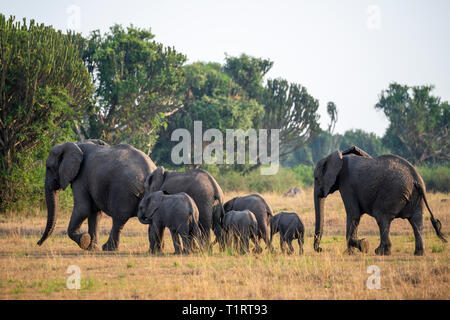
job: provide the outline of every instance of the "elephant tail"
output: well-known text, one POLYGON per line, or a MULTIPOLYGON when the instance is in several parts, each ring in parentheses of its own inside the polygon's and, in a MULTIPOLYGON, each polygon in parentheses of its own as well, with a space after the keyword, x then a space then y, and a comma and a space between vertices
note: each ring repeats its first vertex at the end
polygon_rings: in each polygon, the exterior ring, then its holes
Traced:
POLYGON ((435 218, 431 210, 427 201, 425 193, 424 188, 421 184, 417 183, 415 185, 423 199, 424 199, 425 204, 429 212, 431 217, 430 218, 432 224, 438 237, 445 243, 447 243, 446 239, 441 231, 442 225, 440 221, 441 220, 435 219, 435 218))

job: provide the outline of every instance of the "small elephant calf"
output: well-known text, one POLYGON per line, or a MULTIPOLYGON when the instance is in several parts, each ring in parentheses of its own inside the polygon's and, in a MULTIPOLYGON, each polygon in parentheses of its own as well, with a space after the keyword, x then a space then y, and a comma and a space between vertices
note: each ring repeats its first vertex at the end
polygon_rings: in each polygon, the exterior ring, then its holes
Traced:
POLYGON ((194 246, 195 240, 200 248, 202 244, 198 223, 199 215, 197 206, 191 197, 183 192, 171 195, 165 194, 161 191, 150 193, 146 193, 141 201, 139 205, 138 216, 140 222, 144 224, 149 224, 149 231, 150 251, 153 253, 160 252, 162 247, 162 242, 165 226, 170 230, 176 255, 182 253, 186 254, 191 252, 194 246), (181 244, 178 236, 182 237, 183 247, 181 250, 181 244))
POLYGON ((280 212, 273 217, 270 222, 270 244, 272 241, 273 235, 279 232, 280 234, 280 246, 283 253, 285 252, 285 243, 287 242, 289 249, 288 253, 290 254, 294 252, 294 249, 292 245, 292 240, 298 239, 299 247, 299 253, 302 254, 303 253, 304 233, 305 231, 304 226, 301 220, 297 214, 293 212, 280 212))
POLYGON ((263 251, 259 244, 259 240, 257 236, 258 232, 258 224, 255 215, 250 210, 236 211, 232 210, 225 213, 222 223, 224 235, 223 233, 225 243, 230 244, 233 240, 236 251, 240 250, 240 253, 249 253, 249 241, 251 238, 255 245, 254 253, 263 251))

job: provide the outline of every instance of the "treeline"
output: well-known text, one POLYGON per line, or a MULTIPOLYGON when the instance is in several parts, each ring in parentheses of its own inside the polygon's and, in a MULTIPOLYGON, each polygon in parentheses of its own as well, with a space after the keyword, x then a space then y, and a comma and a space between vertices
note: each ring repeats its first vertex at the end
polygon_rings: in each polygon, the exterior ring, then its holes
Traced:
MULTIPOLYGON (((447 131, 450 113, 449 104, 432 95, 432 86, 409 87, 394 83, 381 93, 379 101, 375 107, 385 113, 391 123, 384 137, 379 137, 361 130, 349 131, 342 135, 333 134, 333 128, 337 120, 338 108, 333 102, 327 102, 330 124, 328 128, 319 128, 318 102, 302 85, 280 78, 263 80, 275 62, 246 55, 226 56, 224 63, 200 62, 186 64, 187 57, 175 49, 156 42, 151 30, 115 25, 105 34, 95 31, 85 38, 78 34, 61 32, 32 20, 19 22, 0 14, 0 198, 0 211, 33 204, 41 200, 44 181, 45 160, 52 145, 69 140, 74 141, 91 138, 103 139, 111 144, 129 143, 149 154, 157 164, 176 169, 170 158, 170 151, 175 143, 171 141, 171 132, 177 128, 186 128, 192 132, 194 119, 202 121, 204 131, 213 127, 224 133, 226 129, 280 129, 280 153, 283 165, 297 171, 312 172, 297 166, 313 166, 316 161, 333 150, 355 144, 374 155, 390 152, 403 156, 417 165, 423 164, 448 166, 450 145, 447 131)), ((260 162, 255 165, 240 165, 204 166, 221 177, 227 190, 226 176, 253 175, 260 162)), ((298 179, 306 184, 311 177, 297 174, 298 179)), ((257 186, 254 190, 263 191, 264 187, 257 186)))

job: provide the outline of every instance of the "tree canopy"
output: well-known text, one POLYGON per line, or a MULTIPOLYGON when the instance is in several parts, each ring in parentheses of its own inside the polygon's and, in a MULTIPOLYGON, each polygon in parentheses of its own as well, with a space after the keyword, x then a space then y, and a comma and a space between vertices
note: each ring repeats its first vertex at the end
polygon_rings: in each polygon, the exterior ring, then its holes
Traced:
POLYGON ((442 102, 440 98, 432 95, 433 86, 413 86, 401 85, 397 83, 392 83, 387 90, 382 91, 375 108, 384 112, 390 123, 383 140, 384 144, 389 148, 396 151, 396 153, 410 160, 415 164, 419 164, 425 162, 445 162, 450 160, 450 138, 448 134, 448 130, 450 119, 450 106, 448 102, 442 102))
POLYGON ((13 201, 12 197, 16 197, 12 189, 10 176, 14 165, 18 164, 19 157, 37 147, 42 147, 48 139, 54 141, 58 136, 70 133, 73 121, 81 117, 82 111, 91 101, 92 89, 90 78, 81 58, 79 45, 82 41, 81 36, 71 33, 65 34, 50 27, 42 24, 37 24, 34 20, 18 22, 11 16, 8 20, 4 15, 0 15, 0 102, 0 166, 1 201, 13 201))
POLYGON ((130 142, 147 149, 151 144, 149 138, 155 129, 163 123, 165 115, 172 112, 181 105, 181 100, 177 94, 184 80, 183 70, 182 66, 186 60, 185 56, 171 47, 165 47, 153 40, 154 36, 150 30, 136 28, 132 25, 126 28, 116 24, 105 35, 101 35, 99 31, 93 31, 87 41, 84 58, 95 84, 95 95, 97 99, 97 107, 94 113, 90 115, 86 125, 85 133, 90 137, 102 138, 111 143, 130 142))

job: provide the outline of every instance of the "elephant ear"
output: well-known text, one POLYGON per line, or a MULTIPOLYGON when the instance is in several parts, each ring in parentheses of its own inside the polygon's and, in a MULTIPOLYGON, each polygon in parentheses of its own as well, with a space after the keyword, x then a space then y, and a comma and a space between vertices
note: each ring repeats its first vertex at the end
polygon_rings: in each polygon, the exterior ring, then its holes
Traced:
POLYGON ((159 167, 155 170, 154 170, 148 183, 148 191, 151 192, 159 191, 164 181, 166 174, 164 167, 159 167))
POLYGON ((153 175, 151 172, 146 178, 144 184, 145 194, 150 193, 150 186, 152 182, 153 175))
POLYGON ((324 197, 328 195, 332 190, 331 190, 335 183, 343 164, 343 160, 341 151, 337 150, 328 156, 323 163, 321 170, 323 177, 323 187, 324 197))
POLYGON ((158 191, 151 194, 149 208, 148 212, 149 212, 148 220, 152 220, 153 217, 155 213, 159 208, 162 202, 163 198, 163 193, 162 191, 158 191))
POLYGON ((59 166, 57 170, 59 177, 59 182, 60 186, 64 191, 68 185, 72 182, 78 173, 81 163, 83 159, 83 153, 76 143, 68 142, 63 144, 57 145, 53 147, 50 153, 52 157, 54 156, 59 159, 59 166))
POLYGON ((228 201, 223 205, 225 213, 231 211, 233 209, 233 205, 236 198, 234 198, 228 201))
POLYGON ((353 146, 349 148, 342 152, 342 155, 353 154, 359 156, 361 156, 367 158, 373 158, 368 153, 356 146, 353 146))

